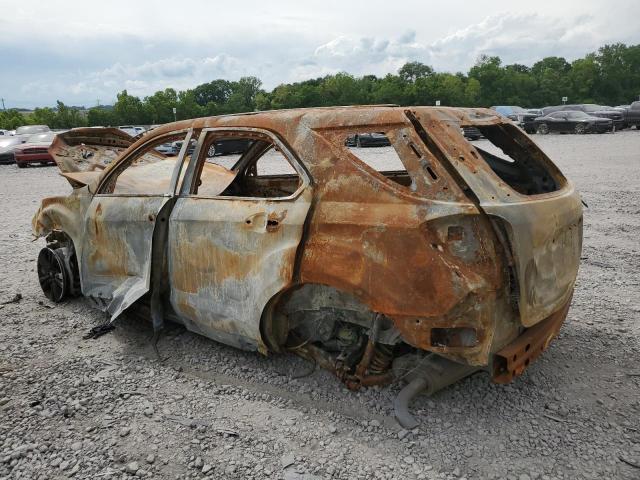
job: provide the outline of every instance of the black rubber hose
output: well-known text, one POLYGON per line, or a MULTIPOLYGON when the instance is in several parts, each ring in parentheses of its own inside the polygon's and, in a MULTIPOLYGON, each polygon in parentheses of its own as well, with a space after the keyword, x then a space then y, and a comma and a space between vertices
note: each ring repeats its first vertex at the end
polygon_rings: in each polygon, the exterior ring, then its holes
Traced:
POLYGON ((395 416, 402 427, 409 430, 413 429, 420 425, 419 423, 409 411, 409 405, 413 398, 427 388, 427 380, 423 378, 415 378, 400 391, 393 403, 395 416))

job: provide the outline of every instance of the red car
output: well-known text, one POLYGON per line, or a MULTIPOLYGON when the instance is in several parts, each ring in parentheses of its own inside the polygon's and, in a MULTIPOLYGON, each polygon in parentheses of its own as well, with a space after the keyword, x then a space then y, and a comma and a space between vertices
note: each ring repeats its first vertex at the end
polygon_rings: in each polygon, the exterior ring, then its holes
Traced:
POLYGON ((31 135, 26 142, 16 147, 14 151, 15 161, 19 168, 24 168, 31 163, 38 163, 42 165, 55 165, 55 161, 48 151, 49 147, 57 134, 53 132, 48 132, 31 135))

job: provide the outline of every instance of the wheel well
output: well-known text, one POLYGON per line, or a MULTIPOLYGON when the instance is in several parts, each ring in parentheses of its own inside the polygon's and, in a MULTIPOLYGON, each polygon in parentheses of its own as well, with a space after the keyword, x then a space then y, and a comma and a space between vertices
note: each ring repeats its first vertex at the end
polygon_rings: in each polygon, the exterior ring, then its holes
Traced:
POLYGON ((70 295, 75 296, 79 295, 81 292, 81 279, 79 273, 78 260, 74 243, 70 236, 61 230, 52 230, 46 237, 47 247, 58 250, 63 254, 65 266, 71 280, 70 285, 70 295))
MULTIPOLYGON (((313 323, 321 323, 328 318, 336 319, 366 328, 370 328, 376 313, 360 301, 353 295, 330 286, 321 284, 304 284, 293 286, 280 292, 271 299, 263 311, 260 328, 262 338, 269 350, 280 352, 287 339, 290 330, 298 326, 302 317, 307 317, 313 323)), ((384 328, 390 343, 394 343, 400 337, 391 320, 384 316, 384 328)))

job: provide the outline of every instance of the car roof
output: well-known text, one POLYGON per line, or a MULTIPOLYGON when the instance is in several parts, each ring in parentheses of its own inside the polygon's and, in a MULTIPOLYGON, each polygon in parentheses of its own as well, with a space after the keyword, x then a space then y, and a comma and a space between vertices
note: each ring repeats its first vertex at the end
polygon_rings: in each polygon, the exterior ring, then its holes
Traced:
POLYGON ((493 110, 485 108, 436 107, 416 106, 401 107, 394 105, 359 105, 352 106, 318 107, 261 111, 214 116, 183 120, 162 125, 137 139, 128 149, 133 150, 148 142, 156 141, 159 137, 187 129, 228 128, 258 129, 276 132, 286 140, 292 141, 310 137, 301 135, 300 129, 311 130, 358 130, 362 132, 385 131, 396 126, 406 126, 408 114, 420 114, 425 120, 449 125, 453 124, 459 127, 501 124, 512 122, 493 110))

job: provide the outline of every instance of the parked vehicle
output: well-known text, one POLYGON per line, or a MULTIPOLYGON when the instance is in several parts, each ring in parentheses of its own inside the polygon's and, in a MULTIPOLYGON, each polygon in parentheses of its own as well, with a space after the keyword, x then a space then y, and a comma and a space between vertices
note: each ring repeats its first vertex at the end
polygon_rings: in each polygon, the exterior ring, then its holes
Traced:
POLYGON ((466 139, 474 141, 479 139, 483 137, 480 131, 476 128, 471 126, 467 126, 465 127, 461 127, 461 131, 466 139))
POLYGON ((0 136, 8 136, 10 135, 10 131, 8 130, 0 129, 0 136))
POLYGON ((172 156, 177 155, 177 152, 175 147, 172 142, 168 142, 160 145, 155 148, 156 151, 163 154, 168 156, 172 156))
POLYGON ((362 148, 367 147, 379 147, 390 146, 390 142, 384 133, 378 132, 369 132, 363 133, 356 134, 347 138, 345 143, 347 146, 354 147, 362 148))
POLYGON ((138 140, 126 139, 113 129, 74 130, 58 136, 50 150, 74 190, 68 197, 46 198, 32 221, 35 236, 47 238, 36 269, 44 294, 54 302, 81 293, 115 319, 128 308, 150 312, 156 340, 167 319, 181 322, 190 330, 223 343, 247 350, 296 353, 331 371, 351 389, 402 380, 410 382, 395 403, 397 418, 406 429, 416 426, 406 407, 412 396, 428 386, 433 392, 481 369, 488 370, 494 382, 507 383, 520 374, 551 344, 568 313, 581 254, 583 204, 574 186, 522 130, 489 109, 366 106, 292 110, 203 118, 164 125, 138 140), (380 132, 390 143, 403 169, 374 167, 360 151, 346 147, 345 140, 363 132, 380 132), (231 167, 208 158, 209 147, 229 136, 252 143, 231 167), (154 150, 159 144, 196 141, 194 152, 168 158, 154 150), (499 153, 491 153, 466 140, 458 128, 475 126, 499 153), (118 156, 103 169, 97 167, 116 150, 118 156), (90 158, 83 155, 88 147, 95 153, 90 158), (429 382, 436 376, 438 388, 429 382))
POLYGON ((6 136, 1 138, 0 139, 0 164, 11 164, 15 163, 15 159, 14 152, 15 148, 23 143, 22 138, 18 136, 6 136))
POLYGON ((28 125, 19 127, 15 131, 15 136, 22 136, 26 137, 40 133, 45 133, 50 131, 49 127, 45 125, 28 125))
POLYGON ((624 121, 626 125, 630 127, 635 126, 637 130, 640 130, 640 101, 635 101, 628 108, 623 111, 624 121))
POLYGON ((612 120, 604 118, 592 116, 580 111, 557 111, 543 117, 536 118, 534 122, 537 134, 547 134, 552 132, 584 134, 585 133, 602 133, 613 130, 613 124, 612 120))
POLYGON ((48 150, 56 135, 54 132, 46 132, 29 136, 26 142, 16 146, 14 153, 16 165, 20 168, 24 168, 29 165, 36 163, 43 165, 56 165, 53 157, 49 154, 48 150))
POLYGON ((528 133, 533 133, 536 131, 531 127, 533 120, 540 115, 524 109, 524 108, 517 106, 493 106, 491 108, 514 122, 528 133))
POLYGON ((537 117, 542 116, 542 109, 527 109, 527 113, 522 116, 520 123, 520 127, 524 130, 529 134, 533 134, 536 133, 536 129, 535 120, 537 117))
POLYGON ((117 128, 135 138, 136 137, 146 132, 145 128, 141 126, 137 126, 125 125, 126 126, 121 126, 117 127, 117 128))
POLYGON ((518 121, 518 114, 526 113, 525 109, 519 106, 493 106, 489 108, 494 110, 500 114, 514 121, 518 121))
POLYGON ((544 114, 547 115, 550 113, 558 111, 580 111, 592 116, 611 119, 616 130, 619 129, 625 128, 624 114, 619 110, 595 104, 573 104, 571 105, 562 105, 550 107, 546 107, 542 109, 544 114))
POLYGON ((248 149, 252 142, 246 139, 222 139, 217 141, 209 147, 208 157, 211 157, 223 155, 235 154, 244 153, 248 149))

